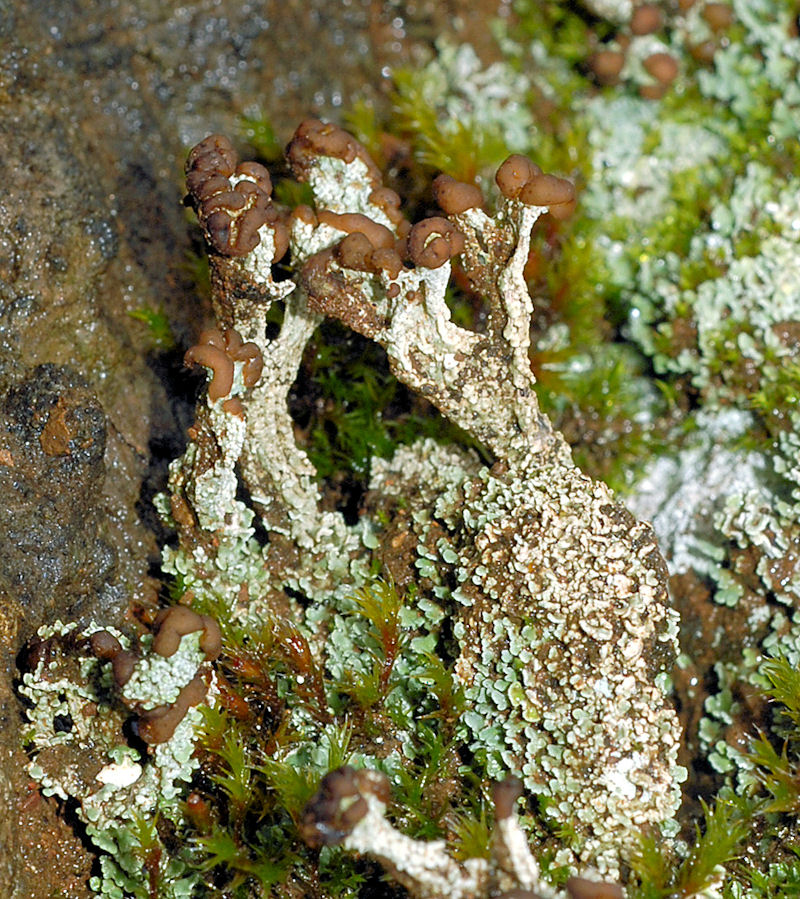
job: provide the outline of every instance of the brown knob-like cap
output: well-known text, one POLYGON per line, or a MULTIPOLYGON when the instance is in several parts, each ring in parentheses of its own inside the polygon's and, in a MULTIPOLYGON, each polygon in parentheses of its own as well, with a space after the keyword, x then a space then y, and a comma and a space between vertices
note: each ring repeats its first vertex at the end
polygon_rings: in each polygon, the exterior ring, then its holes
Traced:
POLYGON ((513 154, 506 159, 498 169, 495 178, 498 187, 503 195, 508 198, 514 198, 518 197, 523 187, 534 177, 541 174, 541 169, 525 156, 520 154, 513 154))
POLYGON ((473 184, 458 181, 446 174, 441 174, 434 181, 432 187, 434 197, 440 208, 448 214, 457 214, 465 211, 470 208, 481 207, 483 203, 483 196, 479 188, 473 184))
POLYGON ((464 245, 464 236, 445 219, 440 217, 431 217, 420 222, 412 227, 407 240, 408 256, 415 265, 433 269, 438 268, 447 262, 454 256, 463 251, 464 245))

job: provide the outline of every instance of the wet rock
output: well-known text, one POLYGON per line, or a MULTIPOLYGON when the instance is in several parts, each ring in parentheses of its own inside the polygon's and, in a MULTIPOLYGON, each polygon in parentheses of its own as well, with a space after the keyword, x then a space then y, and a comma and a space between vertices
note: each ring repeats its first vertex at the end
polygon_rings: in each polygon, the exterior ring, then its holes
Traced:
POLYGON ((0 591, 12 596, 22 610, 21 637, 28 636, 43 619, 75 617, 75 606, 87 597, 96 598, 113 575, 117 557, 113 549, 100 535, 106 435, 105 416, 87 382, 66 367, 46 364, 34 368, 22 381, 10 389, 2 402, 2 423, 0 427, 0 487, 8 517, 4 551, 0 557, 0 591))

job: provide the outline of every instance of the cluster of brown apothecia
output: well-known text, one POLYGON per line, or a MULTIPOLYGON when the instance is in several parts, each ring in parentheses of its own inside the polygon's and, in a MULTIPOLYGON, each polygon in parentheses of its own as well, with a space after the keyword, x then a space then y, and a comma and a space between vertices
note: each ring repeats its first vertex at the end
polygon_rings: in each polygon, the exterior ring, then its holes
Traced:
POLYGON ((271 200, 272 185, 269 173, 262 165, 254 162, 238 162, 237 154, 229 140, 221 135, 211 135, 193 148, 186 162, 186 179, 189 195, 210 243, 217 252, 231 256, 245 256, 259 244, 258 229, 267 222, 274 224, 276 234, 274 260, 280 259, 285 253, 288 246, 288 235, 271 200))
MULTIPOLYGON (((167 743, 190 708, 201 703, 206 699, 210 669, 198 671, 180 691, 174 702, 147 709, 141 709, 138 703, 126 701, 124 687, 132 679, 142 656, 136 649, 126 650, 112 633, 106 630, 99 630, 90 635, 89 644, 93 655, 101 661, 110 661, 114 680, 124 701, 138 716, 135 723, 136 733, 147 744, 167 743)), ((198 614, 185 606, 177 605, 160 611, 154 620, 152 651, 163 658, 169 658, 176 653, 184 636, 201 630, 199 646, 207 661, 214 661, 223 649, 219 626, 213 618, 198 614)))

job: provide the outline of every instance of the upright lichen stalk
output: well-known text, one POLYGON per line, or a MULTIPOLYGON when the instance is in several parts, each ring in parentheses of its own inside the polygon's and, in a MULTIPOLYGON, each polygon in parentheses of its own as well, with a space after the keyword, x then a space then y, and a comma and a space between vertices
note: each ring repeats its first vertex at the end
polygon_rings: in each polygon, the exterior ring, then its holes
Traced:
MULTIPOLYGON (((499 210, 490 216, 478 189, 440 175, 433 192, 445 215, 410 224, 364 149, 342 130, 311 120, 301 125, 286 153, 295 177, 310 184, 316 206, 280 214, 269 199, 269 176, 255 164, 238 164, 228 141, 212 135, 191 152, 188 165, 188 188, 211 247, 214 300, 230 362, 194 347, 186 360, 206 365, 213 374, 205 410, 184 458, 174 463, 171 484, 173 517, 183 522, 180 550, 167 562, 197 590, 226 595, 251 620, 276 609, 287 586, 314 600, 305 613, 295 610, 317 636, 338 607, 333 597, 363 582, 368 544, 399 581, 416 580, 420 589, 419 633, 435 636, 449 620, 458 647, 451 668, 470 702, 458 733, 487 776, 518 772, 526 789, 547 799, 545 816, 575 834, 568 847, 555 841, 558 862, 593 866, 614 877, 645 826, 660 826, 674 814, 684 773, 675 763, 680 729, 666 697, 666 674, 676 655, 676 619, 666 606, 665 573, 651 530, 616 506, 607 488, 579 473, 561 436, 539 410, 528 353, 532 304, 523 275, 535 222, 546 213, 563 217, 575 204, 574 187, 515 155, 498 170, 499 210), (286 399, 307 341, 325 314, 385 347, 393 373, 474 438, 497 461, 489 471, 469 456, 422 442, 375 466, 371 490, 383 518, 348 527, 339 513, 325 510, 309 459, 295 439, 286 399), (482 334, 459 327, 451 319, 445 296, 455 256, 488 312, 482 334), (218 468, 238 468, 270 539, 262 549, 241 526, 240 505, 218 468), (234 360, 245 340, 258 347, 263 370, 246 384, 234 360), (202 442, 218 495, 196 489, 198 444, 202 442), (293 280, 274 281, 270 267, 289 249, 293 280), (267 312, 279 300, 285 305, 279 335, 268 337, 267 312), (398 541, 417 547, 414 569, 387 550, 398 541), (262 568, 242 581, 242 554, 262 568), (396 515, 400 499, 412 514, 396 515)), ((434 894, 420 883, 413 888, 421 895, 434 894)))

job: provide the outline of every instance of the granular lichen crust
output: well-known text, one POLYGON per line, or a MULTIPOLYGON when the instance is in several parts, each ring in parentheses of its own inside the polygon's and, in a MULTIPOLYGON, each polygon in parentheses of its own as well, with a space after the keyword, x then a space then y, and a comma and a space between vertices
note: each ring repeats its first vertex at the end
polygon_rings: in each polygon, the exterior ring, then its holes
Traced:
MULTIPOLYGON (((199 763, 194 753, 202 716, 197 707, 187 708, 169 736, 143 753, 140 741, 132 740, 126 723, 132 707, 141 713, 139 722, 179 697, 180 688, 201 671, 211 680, 210 671, 202 666, 207 656, 198 648, 199 632, 182 638, 177 651, 168 659, 150 651, 152 640, 144 636, 137 651, 128 653, 134 661, 131 675, 121 690, 109 658, 96 658, 91 649, 89 634, 101 633, 126 654, 131 641, 115 629, 97 631, 93 623, 85 630, 58 622, 42 628, 30 650, 30 670, 24 674, 20 691, 29 703, 26 742, 33 757, 28 772, 46 794, 72 801, 89 839, 102 852, 99 875, 92 878, 91 887, 99 894, 113 897, 136 896, 148 848, 144 835, 157 817, 178 832, 184 821, 178 799, 199 763)), ((163 896, 172 899, 189 896, 198 877, 179 856, 160 855, 155 864, 163 896)), ((208 691, 203 682, 202 697, 208 691)))
MULTIPOLYGON (((686 772, 676 763, 681 730, 665 689, 677 652, 677 614, 667 606, 666 569, 649 526, 638 521, 614 501, 607 487, 584 476, 572 463, 565 445, 557 440, 549 453, 532 456, 520 467, 499 466, 453 481, 433 504, 432 515, 418 511, 420 570, 430 574, 433 565, 440 583, 458 583, 451 595, 459 653, 454 672, 465 688, 468 708, 463 717, 464 740, 492 778, 510 770, 520 773, 528 791, 546 798, 546 813, 555 827, 568 822, 575 833, 576 856, 563 851, 560 862, 592 862, 603 874, 617 875, 619 859, 635 848, 643 827, 667 822, 677 809, 686 772)), ((384 489, 404 491, 403 476, 386 468, 380 478, 384 489)), ((406 468, 408 450, 397 460, 406 468)))
MULTIPOLYGON (((634 846, 643 826, 668 820, 679 806, 679 782, 686 776, 675 765, 680 735, 673 709, 658 682, 658 675, 669 671, 677 651, 677 615, 666 607, 666 572, 651 530, 614 503, 607 487, 582 475, 560 451, 549 460, 535 459, 528 471, 484 478, 464 485, 465 504, 455 511, 451 536, 440 544, 442 559, 455 550, 459 588, 453 595, 466 605, 455 628, 462 650, 455 672, 466 686, 471 709, 466 718, 475 752, 485 754, 491 771, 502 768, 521 771, 527 789, 554 800, 546 807, 554 822, 572 821, 582 844, 578 857, 594 860, 601 871, 616 871, 616 859, 634 846)), ((453 514, 441 500, 436 513, 453 514)))

